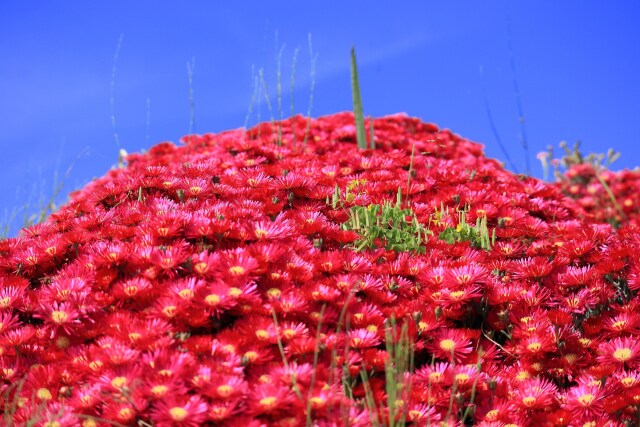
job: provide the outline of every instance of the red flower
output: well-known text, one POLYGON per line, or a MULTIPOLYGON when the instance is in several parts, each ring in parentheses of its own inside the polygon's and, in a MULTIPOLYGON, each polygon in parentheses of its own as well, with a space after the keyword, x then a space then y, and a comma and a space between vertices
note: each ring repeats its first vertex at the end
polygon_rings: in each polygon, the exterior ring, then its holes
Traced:
POLYGON ((253 223, 253 233, 256 239, 260 241, 281 241, 292 237, 294 231, 289 221, 280 216, 276 218, 275 222, 265 221, 257 222, 253 223))
POLYGON ((472 350, 472 343, 462 332, 456 329, 446 329, 438 333, 437 333, 433 341, 427 345, 427 349, 432 352, 435 356, 452 362, 460 363, 472 350))
POLYGON ((14 328, 19 325, 19 321, 17 317, 13 313, 9 312, 0 312, 0 335, 9 330, 14 328))
POLYGON ((557 389, 555 385, 547 380, 539 378, 533 378, 522 383, 514 392, 514 403, 522 409, 527 410, 542 409, 550 406, 556 397, 557 389))
POLYGON ((598 418, 604 414, 603 401, 602 403, 603 391, 599 385, 580 385, 569 390, 566 396, 566 400, 565 407, 571 411, 575 418, 589 417, 598 418))
POLYGON ((73 331, 73 325, 81 323, 78 319, 79 315, 78 311, 70 304, 65 302, 61 303, 54 302, 53 304, 44 304, 41 306, 40 313, 33 316, 41 318, 47 323, 57 328, 58 327, 62 328, 66 333, 71 334, 73 331))
POLYGON ((515 261, 515 276, 526 279, 540 279, 549 275, 555 266, 545 257, 535 257, 533 258, 527 258, 515 261))
POLYGON ((598 360, 603 363, 612 363, 621 369, 627 367, 625 368, 635 369, 639 367, 640 363, 640 342, 634 337, 624 337, 622 338, 615 338, 608 342, 602 343, 599 347, 599 355, 598 360))
POLYGON ((282 412, 287 410, 293 401, 293 395, 289 387, 279 386, 271 384, 264 384, 251 391, 249 399, 250 411, 256 415, 263 414, 272 414, 276 412, 282 412))
POLYGON ((234 250, 224 252, 220 254, 219 262, 216 266, 218 273, 224 282, 228 284, 237 284, 244 283, 252 276, 254 271, 259 267, 258 262, 252 257, 247 254, 245 250, 239 248, 234 250))
POLYGON ((359 349, 364 348, 374 347, 378 345, 381 341, 379 336, 375 331, 371 331, 367 329, 356 329, 348 332, 348 343, 351 348, 359 349))
POLYGON ((176 395, 156 403, 151 411, 151 417, 156 427, 198 427, 204 423, 208 409, 207 404, 200 398, 196 396, 192 396, 186 401, 180 399, 176 395))

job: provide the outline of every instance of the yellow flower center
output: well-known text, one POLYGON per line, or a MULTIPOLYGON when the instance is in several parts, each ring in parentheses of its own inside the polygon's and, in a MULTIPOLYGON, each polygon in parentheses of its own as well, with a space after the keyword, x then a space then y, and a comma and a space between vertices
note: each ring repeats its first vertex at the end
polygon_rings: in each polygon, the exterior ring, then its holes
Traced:
POLYGON ((453 291, 455 292, 451 292, 450 295, 454 300, 458 300, 464 296, 465 294, 465 292, 463 291, 453 291))
POLYGON ((175 316, 177 307, 172 305, 168 305, 170 306, 167 306, 162 309, 162 313, 166 316, 171 318, 175 316))
POLYGON ((621 348, 616 350, 613 354, 613 357, 620 362, 625 362, 632 358, 632 353, 631 349, 627 348, 621 348))
POLYGON ((267 294, 271 297, 277 298, 281 296, 281 290, 277 288, 270 288, 267 292, 267 294))
POLYGON ((326 399, 324 397, 314 396, 310 399, 311 405, 311 407, 315 409, 319 408, 324 407, 326 403, 326 399))
POLYGON ((65 322, 69 317, 68 313, 67 313, 63 311, 56 310, 51 313, 51 317, 54 322, 58 324, 61 324, 65 322))
POLYGON ((244 355, 245 358, 250 362, 251 362, 255 361, 258 357, 258 353, 254 351, 247 351, 244 355))
POLYGON ((164 385, 157 385, 151 388, 151 392, 154 396, 154 397, 158 398, 162 397, 166 395, 168 391, 168 386, 164 385))
POLYGON ((408 414, 410 418, 410 420, 414 420, 422 418, 422 414, 420 411, 413 409, 408 412, 408 414))
POLYGON ((442 350, 448 351, 452 351, 455 347, 455 341, 454 341, 451 339, 445 339, 440 341, 439 345, 442 350))
POLYGON ((271 396, 263 398, 259 400, 259 404, 264 407, 268 409, 275 407, 278 398, 271 396))
POLYGON ((520 318, 520 321, 526 325, 527 324, 531 321, 533 320, 533 318, 528 316, 527 316, 520 318))
POLYGON ((245 269, 241 266, 234 266, 229 268, 229 272, 233 275, 235 276, 244 274, 245 273, 245 269))
POLYGON ((122 408, 118 413, 118 417, 122 420, 126 420, 130 419, 133 415, 133 410, 130 408, 122 408))
POLYGON ((593 341, 587 338, 580 338, 579 340, 581 344, 585 347, 589 346, 591 343, 593 341))
POLYGON ((174 407, 169 410, 170 417, 175 421, 178 422, 182 421, 187 417, 188 413, 188 411, 181 407, 174 407))
POLYGON ((536 398, 531 396, 527 396, 522 399, 523 404, 527 407, 532 407, 536 402, 536 398))
POLYGON ((203 262, 200 262, 194 265, 194 269, 197 273, 202 274, 206 272, 208 270, 207 263, 203 262))
POLYGON ((627 387, 631 387, 632 386, 636 383, 636 379, 632 377, 625 377, 620 380, 623 386, 627 387))
POLYGON ((459 383, 465 383, 470 379, 469 375, 468 375, 464 373, 460 373, 460 374, 455 375, 455 380, 459 383))
POLYGON ((211 417, 215 420, 220 420, 224 419, 227 413, 227 408, 218 406, 215 406, 210 408, 209 413, 211 417))
POLYGON ((215 306, 219 304, 221 300, 220 296, 215 294, 210 294, 205 297, 205 301, 207 305, 211 306, 215 306))
POLYGON ((114 388, 122 388, 126 386, 127 382, 127 378, 122 376, 118 377, 114 377, 116 378, 112 379, 111 384, 114 388))
POLYGON ((584 394, 586 395, 582 395, 577 399, 579 403, 583 406, 588 406, 594 401, 595 397, 594 395, 590 394, 584 394))
POLYGON ((38 388, 36 395, 38 399, 43 400, 50 400, 52 399, 52 395, 50 391, 46 388, 40 388, 39 390, 38 388))
POLYGON ((125 295, 126 294, 130 297, 135 296, 138 292, 138 287, 136 286, 128 286, 124 288, 125 295))
POLYGON ((537 342, 531 342, 527 347, 527 349, 533 352, 538 352, 541 348, 541 343, 537 342))
POLYGON ((255 333, 257 338, 261 340, 265 340, 269 338, 270 335, 268 331, 261 329, 262 330, 257 330, 255 333))
POLYGON ((229 385, 225 384, 217 387, 217 393, 222 397, 226 397, 230 396, 233 392, 233 387, 229 385))
POLYGON ((490 422, 497 421, 499 413, 500 413, 499 410, 493 409, 489 411, 488 411, 485 416, 485 420, 490 422))
POLYGON ((193 298, 194 296, 194 291, 191 289, 187 288, 180 291, 179 292, 179 296, 184 299, 187 300, 189 300, 193 298))
POLYGON ((259 382, 263 384, 272 383, 272 378, 268 375, 264 375, 264 374, 259 377, 259 382))
POLYGON ((615 322, 612 324, 612 328, 615 329, 619 330, 623 329, 627 322, 623 320, 615 322))

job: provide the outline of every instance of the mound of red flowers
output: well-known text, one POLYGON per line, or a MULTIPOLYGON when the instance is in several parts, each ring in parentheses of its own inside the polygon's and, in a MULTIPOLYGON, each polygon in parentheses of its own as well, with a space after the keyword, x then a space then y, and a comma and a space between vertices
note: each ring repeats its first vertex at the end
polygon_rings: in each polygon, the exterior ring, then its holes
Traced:
POLYGON ((20 236, 0 242, 0 411, 6 425, 67 426, 366 426, 373 425, 460 426, 628 426, 640 419, 640 282, 639 173, 605 173, 613 193, 622 192, 623 217, 605 194, 589 204, 586 197, 603 194, 586 167, 571 170, 564 184, 554 185, 506 171, 498 161, 484 157, 481 146, 420 120, 398 115, 373 120, 375 149, 357 150, 353 114, 343 113, 313 120, 297 117, 244 130, 184 137, 179 146, 166 142, 127 158, 128 167, 111 171, 71 196, 71 201, 42 224, 22 230, 20 236), (395 202, 400 189, 402 204, 425 229, 418 252, 387 248, 394 231, 360 251, 354 245, 361 235, 347 224, 355 207, 395 202), (461 229, 484 221, 491 238, 488 246, 462 236, 461 229), (407 355, 406 364, 397 355, 403 345, 407 355), (620 215, 610 225, 607 215, 620 215))

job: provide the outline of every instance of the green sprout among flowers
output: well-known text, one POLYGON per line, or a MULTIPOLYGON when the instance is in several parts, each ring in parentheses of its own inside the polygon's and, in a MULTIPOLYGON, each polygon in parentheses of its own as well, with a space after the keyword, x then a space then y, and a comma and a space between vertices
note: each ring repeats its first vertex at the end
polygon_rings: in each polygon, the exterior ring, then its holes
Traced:
MULTIPOLYGON (((426 249, 423 243, 432 232, 420 224, 414 212, 408 208, 402 208, 402 193, 399 187, 395 205, 387 201, 382 204, 371 204, 367 206, 354 206, 350 208, 348 221, 342 225, 343 229, 356 231, 360 236, 354 243, 354 251, 377 248, 382 241, 386 250, 393 250, 397 252, 406 251, 425 253, 426 249)), ((332 205, 335 210, 340 200, 339 190, 337 186, 333 196, 332 205)), ((353 195, 349 193, 347 187, 346 201, 353 199, 353 195)))
POLYGON ((443 240, 449 244, 453 244, 457 241, 471 241, 472 245, 478 248, 486 250, 490 250, 495 243, 495 228, 490 237, 489 233, 486 216, 479 216, 476 220, 476 226, 470 226, 466 221, 466 214, 468 211, 468 206, 458 211, 458 223, 456 227, 449 227, 443 230, 438 236, 440 240, 443 240))

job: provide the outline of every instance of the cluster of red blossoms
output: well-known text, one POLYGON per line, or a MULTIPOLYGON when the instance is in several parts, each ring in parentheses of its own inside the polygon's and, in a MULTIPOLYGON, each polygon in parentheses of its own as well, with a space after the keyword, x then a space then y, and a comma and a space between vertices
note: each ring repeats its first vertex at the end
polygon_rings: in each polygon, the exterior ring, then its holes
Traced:
POLYGON ((607 222, 617 225, 622 224, 640 226, 640 175, 639 170, 614 172, 607 170, 599 171, 597 166, 588 162, 571 165, 558 183, 563 191, 576 201, 591 216, 593 221, 602 222, 607 222))
POLYGON ((375 419, 388 426, 394 417, 415 426, 629 426, 640 418, 640 239, 637 173, 607 174, 614 192, 625 187, 631 201, 616 229, 602 218, 596 205, 575 201, 558 186, 508 172, 497 161, 485 158, 480 145, 402 114, 373 120, 375 149, 357 150, 353 114, 343 113, 312 120, 298 117, 245 130, 184 137, 181 146, 161 142, 146 153, 128 156, 128 167, 114 170, 72 195, 69 203, 43 223, 23 230, 19 237, 0 241, 0 412, 8 425, 75 426, 369 426, 375 419), (376 241, 378 247, 353 250, 359 233, 341 226, 349 220, 350 207, 394 201, 400 187, 404 204, 431 233, 424 236, 424 253, 387 251, 384 239, 376 241), (490 248, 480 248, 464 238, 448 243, 438 237, 443 230, 457 227, 462 207, 469 225, 482 218, 493 236, 490 248), (390 384, 389 367, 395 363, 387 342, 401 339, 395 328, 407 330, 413 362, 398 384, 390 384), (341 203, 330 203, 337 187, 341 203))

